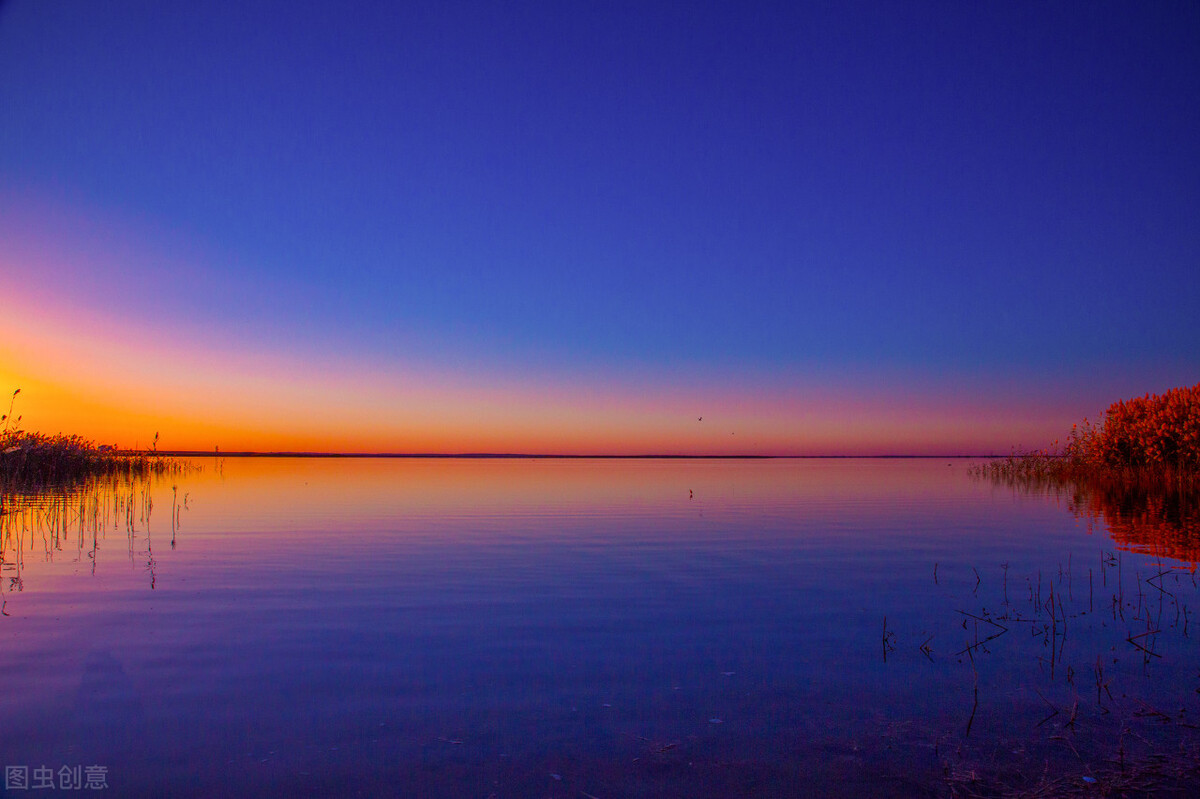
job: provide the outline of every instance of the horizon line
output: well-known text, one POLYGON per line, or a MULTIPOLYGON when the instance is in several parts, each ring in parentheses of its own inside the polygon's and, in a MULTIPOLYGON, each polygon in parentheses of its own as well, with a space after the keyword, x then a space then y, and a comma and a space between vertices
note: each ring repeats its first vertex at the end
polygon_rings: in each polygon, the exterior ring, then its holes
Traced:
POLYGON ((776 454, 672 454, 668 453, 618 454, 513 453, 466 452, 462 453, 412 453, 378 452, 372 453, 293 451, 270 451, 166 450, 162 451, 122 450, 124 454, 149 454, 172 457, 348 458, 437 459, 672 459, 721 459, 725 460, 808 459, 974 459, 1006 457, 998 454, 821 454, 796 455, 776 454))

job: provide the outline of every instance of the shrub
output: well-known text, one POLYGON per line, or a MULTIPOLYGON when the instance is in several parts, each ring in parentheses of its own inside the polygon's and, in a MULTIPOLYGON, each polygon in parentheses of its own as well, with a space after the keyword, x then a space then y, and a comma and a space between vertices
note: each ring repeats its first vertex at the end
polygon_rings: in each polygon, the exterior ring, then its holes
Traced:
POLYGON ((1085 422, 1083 429, 1075 428, 1066 448, 1067 457, 1082 467, 1120 470, 1139 469, 1189 471, 1200 469, 1200 384, 1189 388, 1175 388, 1161 395, 1152 395, 1116 402, 1109 407, 1101 424, 1094 428, 1085 422))
POLYGON ((1073 427, 1064 447, 1012 455, 977 468, 975 474, 1024 489, 1043 489, 1067 498, 1074 514, 1095 523, 1103 519, 1114 539, 1129 549, 1173 557, 1196 564, 1200 554, 1200 385, 1113 403, 1097 425, 1086 421, 1073 427))
POLYGON ((1097 425, 1086 420, 1073 426, 1064 447, 1025 453, 1016 453, 1003 460, 991 462, 980 470, 983 474, 1010 479, 1034 479, 1056 481, 1103 480, 1134 481, 1177 480, 1200 482, 1200 388, 1199 384, 1190 388, 1176 388, 1161 394, 1114 402, 1097 425))

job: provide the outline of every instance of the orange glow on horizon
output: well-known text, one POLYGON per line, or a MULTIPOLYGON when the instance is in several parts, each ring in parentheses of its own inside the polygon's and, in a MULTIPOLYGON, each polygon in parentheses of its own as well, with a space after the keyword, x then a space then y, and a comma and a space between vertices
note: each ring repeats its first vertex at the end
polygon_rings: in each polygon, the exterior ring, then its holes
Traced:
MULTIPOLYGON (((22 388, 15 410, 27 430, 76 433, 96 441, 129 448, 146 447, 157 432, 159 450, 384 453, 515 453, 633 455, 842 455, 983 454, 1048 444, 1081 415, 1077 410, 1024 400, 1007 388, 1003 396, 989 396, 986 384, 964 393, 960 380, 931 381, 910 375, 853 373, 835 378, 828 375, 697 374, 675 379, 622 371, 557 373, 489 367, 443 366, 415 355, 410 361, 371 361, 353 352, 343 357, 299 351, 282 352, 192 319, 178 319, 164 331, 136 314, 98 313, 85 297, 51 294, 51 286, 17 285, 7 290, 8 307, 0 318, 0 395, 22 388)), ((84 245, 67 243, 0 252, 0 266, 15 274, 65 275, 102 261, 84 245)))
POLYGON ((292 357, 153 343, 141 330, 85 321, 49 325, 15 313, 0 321, 0 392, 22 388, 15 411, 25 429, 76 434, 124 447, 146 446, 158 432, 160 450, 233 451, 607 454, 770 455, 970 454, 1004 451, 1015 431, 1032 437, 1043 434, 1031 409, 1025 419, 993 416, 995 409, 879 390, 866 397, 845 388, 803 391, 760 385, 742 391, 725 388, 621 385, 598 377, 589 384, 564 386, 541 377, 523 384, 482 374, 473 381, 460 375, 397 369, 391 373, 320 363, 306 369, 292 357))

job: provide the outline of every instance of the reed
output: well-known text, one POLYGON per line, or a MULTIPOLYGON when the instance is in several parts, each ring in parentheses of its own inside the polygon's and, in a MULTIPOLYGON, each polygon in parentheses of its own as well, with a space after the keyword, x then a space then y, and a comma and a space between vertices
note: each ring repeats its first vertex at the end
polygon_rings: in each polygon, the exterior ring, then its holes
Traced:
POLYGON ((922 619, 916 624, 888 619, 897 629, 897 642, 888 659, 900 665, 922 657, 930 669, 939 669, 938 661, 959 664, 946 688, 957 692, 957 730, 933 725, 925 728, 950 797, 1193 796, 1200 779, 1200 727, 1191 716, 1196 687, 1195 640, 1189 627, 1189 609, 1200 597, 1196 571, 1146 558, 1139 563, 1151 573, 1123 565, 1120 551, 1099 550, 1100 587, 1089 583, 1099 596, 1072 597, 1072 563, 1060 564, 1056 573, 1031 572, 1023 580, 1031 587, 1025 600, 1008 594, 1008 564, 1000 564, 1000 573, 963 566, 942 575, 941 588, 952 602, 944 619, 922 619), (954 642, 966 631, 966 646, 935 658, 935 641, 954 642))
POLYGON ((1064 445, 1055 444, 1047 449, 1014 454, 978 468, 981 474, 1007 481, 1027 483, 1136 486, 1174 485, 1195 489, 1200 488, 1200 384, 1189 388, 1174 388, 1160 395, 1150 395, 1112 403, 1098 424, 1086 420, 1073 426, 1064 445))
POLYGON ((1044 491, 1065 500, 1073 514, 1091 525, 1106 527, 1113 538, 1130 550, 1165 555, 1190 562, 1194 569, 1200 562, 1200 385, 1113 403, 1099 423, 1074 426, 1064 446, 1017 454, 972 468, 971 475, 1023 490, 1044 491))
POLYGON ((184 468, 178 460, 157 453, 156 449, 141 451, 121 450, 113 446, 99 445, 80 436, 63 434, 49 435, 20 429, 20 417, 13 418, 12 411, 19 388, 12 395, 9 412, 0 418, 4 423, 0 431, 0 496, 40 492, 48 489, 76 485, 98 477, 128 478, 172 474, 184 468))

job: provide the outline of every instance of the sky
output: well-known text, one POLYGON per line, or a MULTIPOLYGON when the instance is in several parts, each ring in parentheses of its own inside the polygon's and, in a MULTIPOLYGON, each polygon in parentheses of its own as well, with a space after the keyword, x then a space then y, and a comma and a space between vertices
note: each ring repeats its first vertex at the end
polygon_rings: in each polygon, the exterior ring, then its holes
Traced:
POLYGON ((0 396, 20 387, 16 409, 26 429, 78 433, 105 443, 184 450, 621 454, 977 454, 1045 446, 1116 400, 1200 381, 1200 5, 1190 2, 1126 3, 678 3, 230 2, 182 3, 9 0, 0 5, 0 396))

